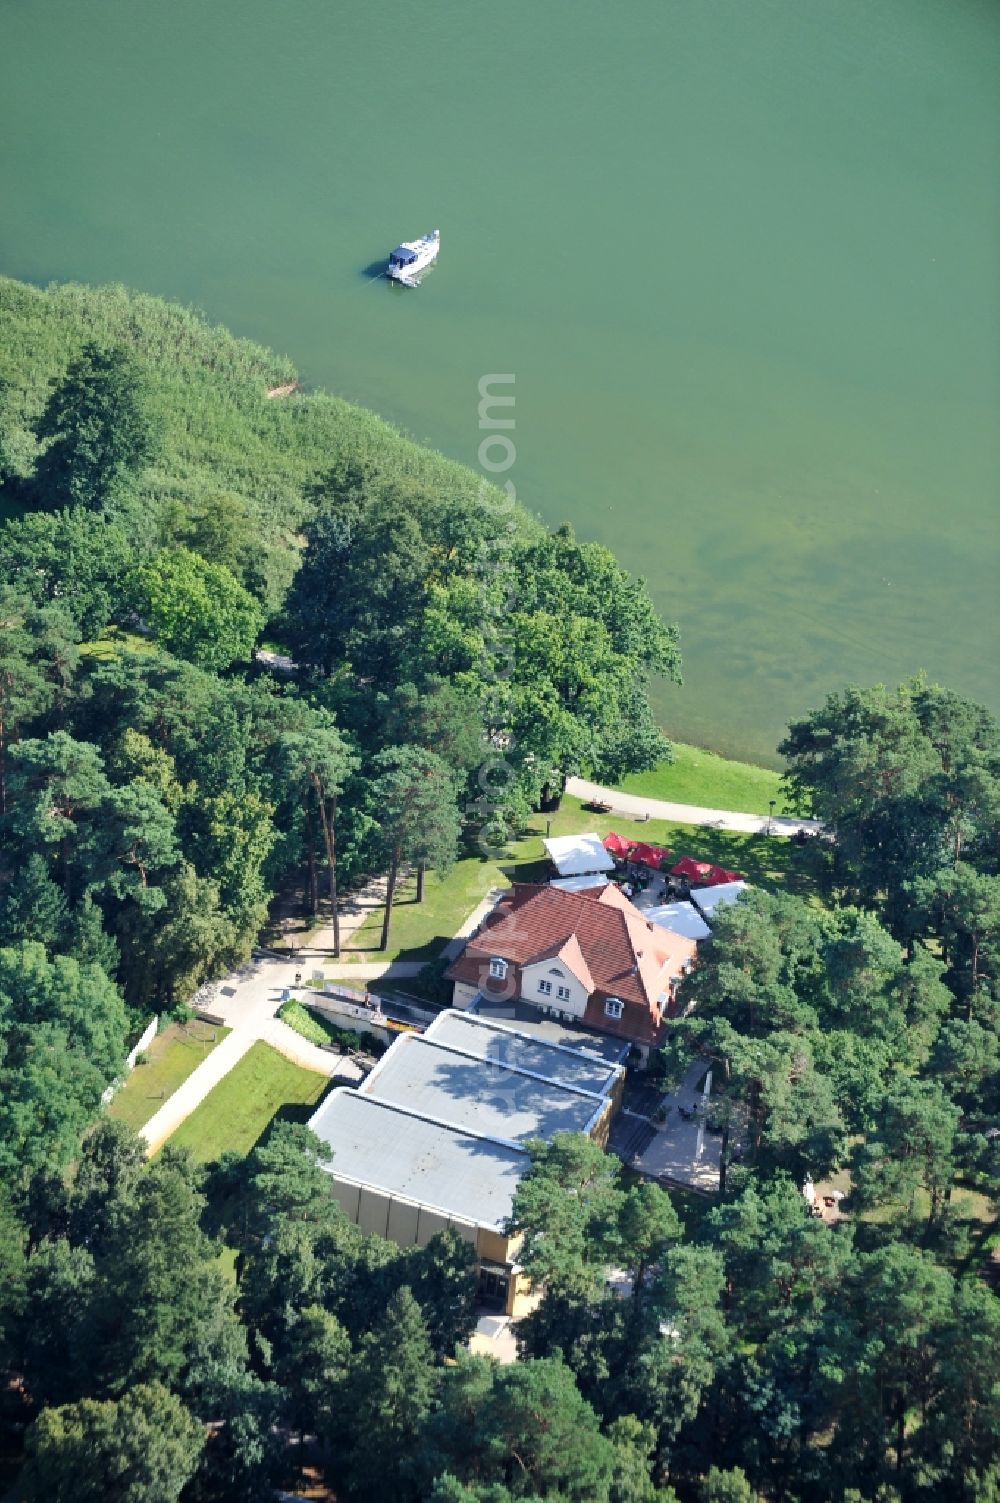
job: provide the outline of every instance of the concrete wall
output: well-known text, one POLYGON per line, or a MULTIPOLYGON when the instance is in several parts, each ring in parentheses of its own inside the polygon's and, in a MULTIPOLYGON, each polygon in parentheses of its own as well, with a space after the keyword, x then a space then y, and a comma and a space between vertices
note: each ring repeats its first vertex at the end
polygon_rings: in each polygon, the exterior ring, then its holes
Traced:
POLYGON ((369 1186, 361 1186, 339 1178, 334 1171, 330 1176, 333 1194, 347 1216, 364 1230, 393 1241, 402 1246, 424 1246, 435 1235, 450 1228, 476 1249, 478 1256, 500 1263, 509 1262, 515 1253, 520 1239, 507 1239, 491 1228, 483 1228, 410 1200, 395 1197, 369 1186))
POLYGON ((542 1297, 542 1291, 533 1287, 522 1272, 514 1272, 511 1277, 508 1299, 507 1314, 516 1319, 522 1318, 536 1308, 542 1297))
POLYGON ((364 1232, 382 1237, 387 1239, 390 1204, 390 1198, 382 1192, 365 1186, 361 1188, 358 1218, 358 1225, 364 1232))
POLYGON ((419 1207, 413 1203, 394 1199, 390 1201, 388 1219, 387 1238, 402 1247, 419 1245, 419 1207))
POLYGON ((590 1137, 603 1148, 607 1147, 611 1123, 618 1108, 609 1096, 606 1101, 600 1116, 590 1130, 590 1137))
POLYGON ((512 1261, 521 1242, 521 1237, 508 1238, 490 1228, 479 1228, 476 1246, 478 1255, 482 1260, 502 1265, 512 1261))
POLYGON ((335 1026, 357 1034, 370 1033, 385 1044, 390 1044, 399 1036, 398 1032, 375 1022, 373 1012, 328 998, 316 992, 304 996, 305 1003, 335 1026))

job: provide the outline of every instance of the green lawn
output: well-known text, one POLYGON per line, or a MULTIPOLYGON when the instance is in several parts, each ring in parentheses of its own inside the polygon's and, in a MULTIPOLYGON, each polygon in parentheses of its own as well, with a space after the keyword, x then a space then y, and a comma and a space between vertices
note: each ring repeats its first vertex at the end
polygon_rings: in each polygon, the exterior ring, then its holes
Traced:
POLYGON ((125 651, 150 654, 156 650, 153 642, 147 637, 111 626, 107 628, 101 637, 89 642, 81 643, 79 649, 81 656, 102 661, 109 661, 119 656, 125 651))
POLYGON ((785 812, 780 774, 772 769, 726 759, 708 751, 685 744, 674 744, 675 758, 673 762, 662 762, 650 771, 627 776, 620 786, 623 791, 636 795, 746 813, 769 814, 769 800, 775 800, 775 814, 785 812))
MULTIPOLYGON (((529 833, 511 845, 507 857, 498 863, 478 856, 463 856, 444 878, 428 873, 423 904, 415 904, 413 880, 401 885, 394 911, 387 959, 426 960, 434 957, 491 887, 544 878, 545 864, 541 841, 549 825, 553 836, 594 830, 602 837, 611 830, 669 847, 678 859, 684 854, 719 863, 744 874, 751 882, 770 889, 783 888, 808 897, 816 893, 807 851, 786 840, 657 821, 644 822, 588 812, 578 800, 566 796, 554 816, 535 815, 529 833)), ((343 960, 367 961, 383 958, 375 949, 379 941, 382 918, 381 910, 374 910, 345 947, 343 960)))
MULTIPOLYGON (((957 1252, 934 1247, 934 1256, 957 1275, 977 1275, 989 1262, 994 1248, 1000 1245, 1000 1224, 995 1203, 984 1193, 960 1182, 955 1184, 951 1195, 950 1210, 957 1224, 957 1252)), ((850 1205, 852 1178, 849 1168, 844 1168, 816 1185, 817 1194, 827 1194, 838 1188, 847 1198, 847 1217, 857 1220, 861 1229, 866 1224, 880 1227, 891 1226, 904 1214, 900 1204, 889 1203, 866 1210, 857 1210, 850 1205)), ((918 1223, 924 1222, 929 1214, 930 1202, 927 1192, 920 1187, 914 1197, 913 1214, 918 1223)), ((853 1137, 852 1146, 863 1140, 853 1137)))
POLYGON ((263 1042, 256 1042, 234 1069, 220 1081, 191 1116, 186 1119, 169 1140, 172 1146, 189 1149, 198 1161, 211 1161, 230 1150, 244 1155, 251 1150, 277 1114, 290 1120, 305 1121, 328 1087, 327 1077, 297 1066, 263 1042))
POLYGON ((194 1020, 184 1025, 172 1023, 154 1039, 146 1053, 147 1061, 136 1066, 108 1108, 109 1115, 124 1122, 138 1132, 164 1102, 227 1034, 230 1030, 194 1020))

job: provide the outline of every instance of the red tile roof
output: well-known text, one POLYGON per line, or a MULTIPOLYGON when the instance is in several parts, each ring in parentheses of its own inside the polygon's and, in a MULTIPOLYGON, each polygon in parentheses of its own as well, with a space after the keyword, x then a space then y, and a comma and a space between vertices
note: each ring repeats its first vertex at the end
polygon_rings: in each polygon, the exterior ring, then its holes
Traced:
POLYGON ((542 884, 514 884, 445 975, 450 979, 490 990, 519 988, 521 968, 559 955, 591 994, 583 1021, 606 1032, 646 1043, 654 1040, 668 1005, 660 1000, 696 953, 696 942, 649 923, 613 884, 573 893, 542 884), (487 962, 494 957, 506 960, 516 974, 490 988, 487 962), (625 1005, 622 1019, 610 1019, 604 1011, 606 998, 618 997, 625 1005))

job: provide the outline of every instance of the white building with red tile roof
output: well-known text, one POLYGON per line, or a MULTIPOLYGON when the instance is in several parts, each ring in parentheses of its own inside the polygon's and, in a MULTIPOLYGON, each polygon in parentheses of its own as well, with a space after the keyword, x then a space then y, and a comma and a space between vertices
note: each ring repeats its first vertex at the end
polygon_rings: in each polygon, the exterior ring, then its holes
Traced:
POLYGON ((508 1001, 529 1004, 541 1013, 631 1042, 645 1056, 663 1037, 663 1020, 673 1012, 676 985, 695 960, 696 941, 650 923, 613 884, 577 892, 537 884, 514 884, 445 974, 454 984, 454 1006, 467 1008, 478 993, 488 1002, 508 1001))

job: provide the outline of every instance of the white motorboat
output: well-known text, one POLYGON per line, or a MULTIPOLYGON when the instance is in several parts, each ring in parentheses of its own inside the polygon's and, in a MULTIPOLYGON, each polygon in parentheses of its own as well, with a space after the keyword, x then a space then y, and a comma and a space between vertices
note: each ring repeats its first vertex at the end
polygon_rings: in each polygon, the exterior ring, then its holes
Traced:
POLYGON ((440 246, 440 232, 436 229, 428 234, 414 241, 402 243, 391 252, 386 272, 389 278, 409 286, 418 286, 421 274, 436 260, 440 246))

